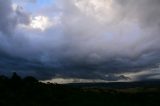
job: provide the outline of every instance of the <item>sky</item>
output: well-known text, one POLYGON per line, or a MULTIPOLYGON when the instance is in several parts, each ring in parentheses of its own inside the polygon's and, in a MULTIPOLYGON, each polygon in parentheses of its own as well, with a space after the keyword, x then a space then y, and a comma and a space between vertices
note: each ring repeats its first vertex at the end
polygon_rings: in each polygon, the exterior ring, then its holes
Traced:
POLYGON ((16 72, 22 76, 32 75, 40 80, 44 80, 56 82, 91 82, 124 81, 151 80, 160 78, 160 48, 159 44, 160 40, 160 0, 137 0, 139 1, 131 0, 0 0, 0 74, 9 75, 13 72, 16 72))

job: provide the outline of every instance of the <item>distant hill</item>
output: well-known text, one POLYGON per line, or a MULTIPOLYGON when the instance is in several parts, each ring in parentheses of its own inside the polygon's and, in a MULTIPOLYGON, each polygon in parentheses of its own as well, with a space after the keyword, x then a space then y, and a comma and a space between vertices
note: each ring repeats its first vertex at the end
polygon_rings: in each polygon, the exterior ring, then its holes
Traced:
POLYGON ((102 83, 73 83, 65 84, 65 85, 73 87, 82 88, 114 88, 112 89, 117 88, 123 88, 121 89, 125 88, 129 88, 144 87, 158 87, 156 86, 160 87, 160 80, 146 80, 144 81, 129 82, 116 82, 102 83))

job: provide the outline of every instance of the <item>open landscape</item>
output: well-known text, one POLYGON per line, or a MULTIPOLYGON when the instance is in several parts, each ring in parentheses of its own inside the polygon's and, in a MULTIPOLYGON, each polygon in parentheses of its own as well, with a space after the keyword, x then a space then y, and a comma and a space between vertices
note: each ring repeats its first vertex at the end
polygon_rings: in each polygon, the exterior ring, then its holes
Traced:
POLYGON ((0 106, 160 106, 160 0, 0 0, 0 106))
POLYGON ((151 81, 124 83, 82 83, 62 84, 42 83, 37 80, 33 77, 30 77, 20 78, 15 72, 12 77, 8 78, 4 76, 0 76, 0 105, 3 106, 159 106, 160 104, 160 81, 151 81))

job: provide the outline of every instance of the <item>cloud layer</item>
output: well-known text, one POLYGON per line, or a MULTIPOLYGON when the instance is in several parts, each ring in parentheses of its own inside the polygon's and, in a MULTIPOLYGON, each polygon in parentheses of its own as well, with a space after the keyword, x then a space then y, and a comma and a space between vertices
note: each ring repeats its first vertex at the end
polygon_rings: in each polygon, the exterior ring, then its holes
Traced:
POLYGON ((154 74, 153 68, 156 68, 160 62, 160 48, 159 44, 160 40, 159 32, 160 24, 160 0, 141 0, 137 1, 133 0, 105 0, 101 1, 97 0, 55 0, 53 4, 48 4, 47 6, 39 8, 39 10, 35 12, 29 12, 28 9, 33 7, 26 7, 29 5, 36 5, 36 0, 33 4, 21 3, 22 6, 18 5, 18 1, 2 0, 0 3, 0 12, 1 16, 0 23, 0 67, 1 73, 9 73, 13 71, 17 71, 23 75, 33 75, 41 79, 48 79, 54 77, 62 77, 92 79, 97 79, 108 80, 117 79, 115 74, 120 74, 138 72, 149 70, 154 74))

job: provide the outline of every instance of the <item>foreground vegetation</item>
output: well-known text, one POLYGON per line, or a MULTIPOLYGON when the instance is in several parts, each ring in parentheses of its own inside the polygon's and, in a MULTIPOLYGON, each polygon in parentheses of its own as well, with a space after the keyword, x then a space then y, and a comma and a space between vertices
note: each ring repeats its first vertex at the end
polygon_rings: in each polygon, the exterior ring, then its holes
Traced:
POLYGON ((107 88, 103 87, 99 88, 93 87, 75 87, 70 85, 66 85, 50 84, 52 83, 45 84, 40 82, 34 78, 32 77, 28 77, 21 79, 15 72, 12 77, 8 78, 4 76, 0 76, 0 106, 160 106, 160 87, 159 85, 153 86, 136 87, 132 88, 107 88))

